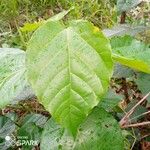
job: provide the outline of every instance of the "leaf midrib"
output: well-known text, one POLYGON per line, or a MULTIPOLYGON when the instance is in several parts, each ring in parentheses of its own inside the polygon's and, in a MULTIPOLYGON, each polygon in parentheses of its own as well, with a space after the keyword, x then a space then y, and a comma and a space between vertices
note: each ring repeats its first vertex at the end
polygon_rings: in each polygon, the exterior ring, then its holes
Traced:
POLYGON ((68 68, 69 80, 70 88, 69 92, 69 96, 68 101, 69 99, 68 103, 69 107, 69 112, 68 116, 69 114, 70 126, 72 127, 73 126, 72 123, 71 113, 72 115, 71 108, 71 104, 72 106, 71 101, 71 91, 72 87, 71 72, 71 62, 70 57, 71 57, 69 45, 70 39, 69 41, 70 37, 70 31, 69 33, 70 29, 69 28, 65 29, 66 31, 66 39, 67 41, 66 40, 67 44, 68 60, 68 68))

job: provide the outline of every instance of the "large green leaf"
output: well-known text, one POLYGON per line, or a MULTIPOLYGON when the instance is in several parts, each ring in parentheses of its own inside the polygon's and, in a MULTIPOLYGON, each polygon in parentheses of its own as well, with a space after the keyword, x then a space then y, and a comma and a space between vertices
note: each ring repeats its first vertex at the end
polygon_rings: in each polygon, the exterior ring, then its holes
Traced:
POLYGON ((33 36, 29 44, 27 52, 27 70, 28 78, 39 100, 58 122, 75 134, 76 130, 79 125, 85 118, 89 113, 94 106, 96 106, 103 95, 107 90, 110 78, 112 74, 112 62, 109 42, 101 32, 89 22, 80 20, 73 23, 68 27, 66 27, 59 22, 52 21, 48 22, 38 29, 33 36))
POLYGON ((21 50, 17 49, 8 49, 10 48, 2 49, 1 47, 0 52, 0 109, 8 104, 13 102, 13 99, 15 99, 25 87, 27 85, 28 85, 26 80, 25 79, 25 52, 21 50))
POLYGON ((47 150, 47 147, 49 147, 49 150, 60 150, 58 149, 65 150, 123 150, 124 148, 124 140, 122 136, 121 131, 117 122, 114 118, 103 109, 96 107, 92 112, 82 124, 81 124, 75 140, 72 136, 68 134, 66 130, 59 125, 57 124, 51 119, 48 121, 43 132, 41 143, 41 150, 47 150))
POLYGON ((149 60, 150 54, 150 50, 149 45, 145 45, 145 44, 129 36, 126 36, 122 37, 115 37, 111 39, 111 43, 113 51, 113 59, 122 64, 132 68, 143 72, 150 73, 150 58, 149 60))

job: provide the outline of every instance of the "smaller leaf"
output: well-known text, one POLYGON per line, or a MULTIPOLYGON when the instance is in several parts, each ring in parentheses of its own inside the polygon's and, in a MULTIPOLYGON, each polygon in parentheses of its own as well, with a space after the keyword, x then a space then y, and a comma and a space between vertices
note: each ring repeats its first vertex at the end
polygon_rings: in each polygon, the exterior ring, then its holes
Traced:
POLYGON ((0 48, 0 108, 2 108, 11 103, 14 103, 14 99, 27 85, 28 87, 28 82, 26 81, 25 74, 25 52, 21 50, 17 49, 5 48, 0 48))
POLYGON ((0 116, 0 138, 5 138, 6 136, 10 134, 14 131, 16 126, 12 120, 7 117, 3 116, 0 116))
POLYGON ((33 32, 34 31, 45 22, 43 19, 42 21, 31 23, 25 23, 23 27, 20 28, 20 31, 25 32, 33 32))
POLYGON ((4 115, 6 116, 6 117, 10 119, 14 122, 16 122, 18 118, 18 115, 14 112, 10 112, 4 115))
MULTIPOLYGON (((137 74, 136 84, 137 84, 139 89, 142 93, 144 95, 148 93, 149 91, 150 93, 150 83, 149 85, 150 81, 150 74, 140 73, 137 74)), ((147 99, 149 102, 150 104, 150 95, 147 99)))
POLYGON ((124 65, 132 68, 146 73, 150 73, 150 60, 149 58, 150 54, 150 50, 149 45, 145 45, 145 44, 129 36, 125 36, 123 37, 115 37, 111 39, 111 44, 113 51, 113 59, 118 62, 124 65))
POLYGON ((11 135, 15 130, 16 126, 14 122, 10 119, 9 118, 4 116, 0 116, 0 149, 2 150, 6 150, 12 145, 8 144, 7 143, 7 142, 5 138, 7 137, 11 137, 11 135))
POLYGON ((33 123, 38 126, 42 128, 46 122, 48 118, 40 114, 29 114, 24 117, 26 118, 22 118, 24 119, 19 123, 23 125, 30 123, 33 123))
POLYGON ((123 150, 124 148, 124 139, 121 131, 118 124, 114 118, 103 109, 101 108, 96 107, 87 118, 80 126, 76 139, 75 139, 70 135, 69 135, 65 129, 58 125, 51 119, 48 121, 44 129, 41 142, 41 150, 47 150, 47 146, 48 147, 52 150, 60 150, 58 149, 65 150, 110 150, 108 149, 115 150, 123 150))
POLYGON ((110 29, 104 29, 103 32, 106 36, 111 38, 115 36, 121 36, 128 35, 133 36, 137 35, 137 34, 150 29, 150 27, 148 26, 141 25, 137 26, 133 26, 135 25, 131 26, 130 24, 120 24, 122 25, 117 25, 110 29))
POLYGON ((119 104, 118 103, 124 98, 122 96, 116 93, 114 93, 116 92, 111 89, 110 88, 106 95, 99 104, 99 106, 103 107, 104 109, 110 111, 115 107, 119 104))
POLYGON ((76 141, 75 150, 83 150, 87 149, 94 150, 124 150, 124 139, 122 135, 122 133, 116 120, 108 113, 104 110, 104 109, 96 107, 92 112, 81 126, 79 129, 79 133, 78 133, 76 141))
POLYGON ((39 127, 35 124, 31 122, 29 123, 27 123, 22 126, 21 127, 17 132, 17 137, 20 145, 22 143, 23 145, 22 146, 24 150, 32 150, 35 145, 36 147, 39 143, 41 138, 42 128, 39 127), (26 142, 26 143, 26 144, 23 144, 23 142, 26 142), (27 144, 27 142, 30 142, 29 143, 29 144, 27 144), (34 143, 30 144, 31 142, 32 142, 34 143))
POLYGON ((130 68, 117 63, 116 64, 114 68, 114 70, 113 77, 116 78, 130 78, 134 76, 135 75, 135 71, 134 70, 130 68))
POLYGON ((48 148, 49 146, 50 150, 57 150, 61 149, 64 150, 68 150, 72 149, 73 150, 74 139, 75 138, 66 131, 68 130, 66 130, 59 125, 51 118, 46 124, 44 130, 42 134, 40 147, 41 149, 42 150, 47 150, 47 146, 48 148))
POLYGON ((118 0, 117 3, 118 12, 121 13, 122 12, 131 10, 131 9, 141 3, 143 0, 118 0))

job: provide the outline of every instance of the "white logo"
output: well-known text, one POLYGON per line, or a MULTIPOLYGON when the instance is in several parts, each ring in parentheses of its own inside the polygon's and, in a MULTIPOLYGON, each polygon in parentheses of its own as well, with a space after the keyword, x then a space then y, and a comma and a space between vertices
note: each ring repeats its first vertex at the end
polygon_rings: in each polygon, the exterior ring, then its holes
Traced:
POLYGON ((5 145, 8 147, 17 145, 15 144, 16 142, 16 140, 14 135, 9 136, 8 134, 5 138, 5 145))
POLYGON ((31 145, 35 146, 38 145, 39 142, 36 140, 27 139, 29 138, 25 136, 21 136, 17 137, 17 140, 14 135, 7 135, 5 138, 5 146, 9 147, 12 146, 21 146, 26 145, 24 146, 30 145, 31 147, 31 145))

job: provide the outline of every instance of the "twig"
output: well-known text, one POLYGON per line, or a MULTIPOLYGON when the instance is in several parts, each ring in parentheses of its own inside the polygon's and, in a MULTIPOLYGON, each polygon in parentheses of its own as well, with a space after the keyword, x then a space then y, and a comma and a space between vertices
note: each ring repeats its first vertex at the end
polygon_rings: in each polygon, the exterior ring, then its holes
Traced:
POLYGON ((141 140, 145 138, 150 136, 150 132, 149 134, 145 135, 139 139, 141 139, 141 140))
POLYGON ((128 120, 130 116, 134 111, 138 105, 140 105, 143 101, 147 100, 146 99, 150 94, 150 92, 142 98, 134 107, 132 107, 130 111, 126 113, 126 115, 121 119, 120 123, 119 123, 121 127, 128 123, 128 120))
POLYGON ((122 12, 120 19, 120 24, 124 24, 126 19, 126 12, 124 12, 126 11, 122 12))
POLYGON ((148 112, 145 112, 137 116, 130 119, 130 121, 134 119, 145 115, 150 114, 150 111, 146 111, 148 112))
POLYGON ((133 127, 131 128, 136 127, 137 127, 141 126, 150 125, 150 121, 145 122, 133 124, 125 125, 120 128, 126 128, 133 127))

